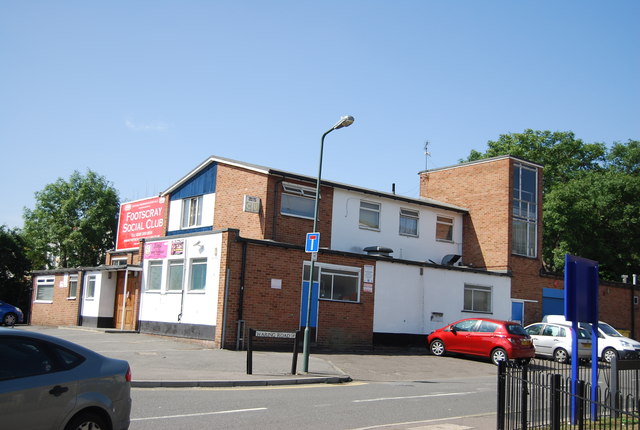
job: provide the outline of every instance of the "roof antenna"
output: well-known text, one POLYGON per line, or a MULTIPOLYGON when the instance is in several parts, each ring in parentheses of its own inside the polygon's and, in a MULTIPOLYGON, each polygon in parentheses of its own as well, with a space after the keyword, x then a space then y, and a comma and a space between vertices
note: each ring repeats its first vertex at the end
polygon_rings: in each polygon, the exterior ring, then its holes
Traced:
POLYGON ((428 170, 428 156, 429 158, 431 154, 428 152, 429 140, 425 141, 424 149, 425 159, 425 170, 428 170))

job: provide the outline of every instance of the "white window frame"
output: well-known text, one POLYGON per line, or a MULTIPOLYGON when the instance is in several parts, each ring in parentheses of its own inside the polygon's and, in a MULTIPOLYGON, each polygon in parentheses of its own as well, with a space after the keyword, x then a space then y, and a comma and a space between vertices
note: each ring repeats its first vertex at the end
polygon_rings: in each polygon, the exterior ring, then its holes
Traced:
POLYGON ((196 228, 202 225, 202 216, 203 196, 202 195, 198 196, 194 196, 186 198, 182 200, 182 211, 181 228, 185 229, 190 228, 196 228))
POLYGON ((415 237, 419 237, 419 220, 420 212, 414 209, 400 208, 399 217, 399 234, 403 236, 415 237), (415 220, 415 233, 403 231, 403 219, 411 220, 415 220))
POLYGON ((463 307, 463 312, 488 313, 492 313, 493 303, 493 286, 486 286, 475 284, 464 284, 463 307), (476 309, 475 306, 475 297, 474 297, 476 293, 484 294, 488 294, 489 299, 488 302, 488 309, 476 309), (471 294, 471 308, 467 308, 466 301, 467 303, 467 293, 471 294))
POLYGON ((185 276, 184 267, 184 259, 175 259, 173 260, 168 260, 168 265, 166 287, 166 291, 172 293, 178 293, 182 292, 184 283, 184 274, 185 276), (177 269, 175 268, 180 267, 182 272, 180 276, 179 288, 172 288, 172 284, 171 279, 172 269, 177 269))
POLYGON ((207 285, 206 278, 207 276, 208 262, 207 258, 192 258, 189 263, 189 278, 188 291, 191 293, 205 293, 207 285), (193 288, 194 279, 193 274, 194 276, 194 265, 203 265, 205 270, 204 275, 204 284, 202 288, 193 288))
POLYGON ((94 300, 95 296, 97 281, 97 275, 93 274, 89 275, 87 275, 86 280, 85 299, 88 300, 94 300))
POLYGON ((78 277, 77 273, 76 275, 69 274, 68 277, 67 281, 68 291, 67 299, 72 300, 77 298, 78 284, 78 277), (72 289, 72 284, 74 284, 75 282, 75 288, 72 289))
POLYGON ((534 167, 517 162, 514 166, 514 176, 512 222, 512 253, 521 256, 535 258, 537 257, 537 233, 538 211, 538 170, 534 167), (535 174, 534 180, 535 188, 531 193, 522 189, 522 173, 524 169, 535 174), (518 185, 516 188, 515 179, 515 174, 518 174, 518 185), (529 199, 525 198, 527 194, 532 194, 529 199))
POLYGON ((36 298, 35 302, 44 303, 52 303, 53 301, 54 290, 55 282, 55 276, 46 276, 44 277, 38 277, 36 281, 36 298), (45 297, 43 299, 41 296, 45 291, 47 292, 45 297))
POLYGON ((164 260, 149 260, 147 264, 147 278, 145 284, 145 292, 161 292, 162 288, 162 282, 164 266, 164 260), (159 275, 159 283, 156 288, 151 288, 155 286, 151 284, 157 278, 151 276, 152 274, 152 267, 157 268, 159 267, 160 272, 159 275))
POLYGON ((127 259, 126 257, 122 257, 120 258, 112 258, 111 263, 111 265, 119 266, 126 265, 127 263, 127 259))
POLYGON ((454 218, 450 216, 442 215, 436 215, 436 241, 443 242, 453 243, 454 218), (439 230, 438 227, 440 225, 445 225, 450 227, 451 239, 441 238, 438 237, 439 230))
POLYGON ((308 187, 288 182, 282 182, 282 189, 280 209, 280 214, 283 215, 307 219, 314 219, 316 188, 308 187), (311 213, 307 215, 301 213, 297 213, 293 211, 287 211, 286 207, 289 205, 283 205, 283 199, 292 199, 292 201, 297 201, 302 202, 306 205, 311 205, 311 213))
MULTIPOLYGON (((320 278, 319 292, 319 300, 352 303, 360 303, 360 288, 362 276, 362 271, 360 267, 338 265, 322 263, 314 264, 314 282, 318 282, 320 278), (355 300, 343 299, 337 299, 333 297, 334 293, 333 289, 335 276, 341 276, 356 279, 356 296, 355 300), (323 275, 326 281, 326 276, 332 276, 331 297, 322 297, 323 275)), ((304 262, 303 269, 303 278, 307 283, 309 280, 310 262, 304 262)))
POLYGON ((369 201, 365 200, 360 200, 359 213, 359 228, 369 230, 376 231, 380 231, 380 224, 381 204, 378 202, 369 201), (368 225, 365 223, 363 223, 363 210, 365 214, 367 213, 372 213, 376 215, 377 219, 377 226, 368 225))

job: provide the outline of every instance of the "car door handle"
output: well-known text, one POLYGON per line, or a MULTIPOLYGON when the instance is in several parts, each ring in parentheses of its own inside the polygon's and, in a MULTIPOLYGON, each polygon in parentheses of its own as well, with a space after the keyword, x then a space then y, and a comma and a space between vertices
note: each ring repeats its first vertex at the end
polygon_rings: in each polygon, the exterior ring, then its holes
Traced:
POLYGON ((50 394, 57 397, 61 395, 69 390, 68 387, 64 387, 57 385, 55 387, 50 390, 49 389, 49 394, 50 394))

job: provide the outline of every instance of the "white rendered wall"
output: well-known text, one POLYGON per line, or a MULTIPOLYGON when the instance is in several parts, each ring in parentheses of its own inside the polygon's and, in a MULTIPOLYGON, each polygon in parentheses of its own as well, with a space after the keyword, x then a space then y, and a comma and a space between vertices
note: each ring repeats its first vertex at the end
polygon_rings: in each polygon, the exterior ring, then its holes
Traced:
MULTIPOLYGON (((203 195, 202 212, 202 219, 201 217, 202 224, 198 226, 194 226, 194 228, 201 227, 206 227, 213 226, 213 222, 215 201, 215 193, 212 193, 203 195)), ((170 201, 169 208, 169 212, 168 231, 172 231, 181 230, 182 206, 183 200, 176 200, 170 201)))
POLYGON ((371 246, 383 246, 393 249, 393 258, 417 261, 432 261, 439 264, 444 256, 448 254, 456 254, 461 255, 462 247, 462 227, 463 217, 459 213, 361 193, 334 188, 332 223, 332 237, 331 249, 360 253, 364 253, 363 248, 371 246), (359 227, 360 200, 381 204, 380 219, 380 231, 367 230, 359 227), (418 237, 399 235, 400 208, 419 211, 418 232, 418 237), (453 234, 453 242, 436 241, 436 219, 438 215, 446 216, 454 219, 453 234))
POLYGON ((163 260, 163 267, 162 286, 160 291, 147 291, 146 287, 149 259, 145 259, 142 283, 143 288, 139 319, 143 321, 172 322, 178 323, 178 315, 182 314, 180 323, 215 326, 216 322, 218 303, 220 268, 221 234, 205 234, 186 238, 166 239, 158 242, 167 242, 170 250, 172 240, 184 240, 184 254, 180 256, 170 255, 164 258, 157 258, 152 261, 163 260), (190 279, 190 266, 189 261, 194 258, 206 258, 207 259, 206 285, 204 290, 194 291, 188 290, 188 283, 190 279), (183 278, 184 291, 167 291, 168 260, 180 259, 185 260, 183 278))
POLYGON ((82 316, 91 317, 113 317, 115 300, 117 274, 114 272, 109 280, 107 271, 92 271, 84 273, 83 286, 83 297, 82 316), (95 289, 93 298, 87 298, 86 293, 89 276, 96 276, 95 289))
POLYGON ((421 267, 385 262, 377 262, 374 289, 375 293, 374 316, 374 332, 382 333, 427 334, 436 329, 460 319, 480 316, 507 320, 511 319, 511 278, 507 276, 424 267, 420 275, 421 267), (464 284, 492 287, 492 313, 463 312, 464 294, 464 284), (442 314, 442 318, 433 320, 435 313, 442 314))

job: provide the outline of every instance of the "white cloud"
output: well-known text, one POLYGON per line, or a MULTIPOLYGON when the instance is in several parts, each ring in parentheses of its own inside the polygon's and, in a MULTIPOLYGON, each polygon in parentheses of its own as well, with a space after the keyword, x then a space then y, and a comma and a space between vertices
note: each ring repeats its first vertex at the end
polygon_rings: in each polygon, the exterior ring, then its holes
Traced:
POLYGON ((125 119, 125 126, 130 129, 135 131, 148 132, 166 132, 169 128, 169 124, 161 121, 146 122, 142 122, 136 121, 132 119, 125 119))

